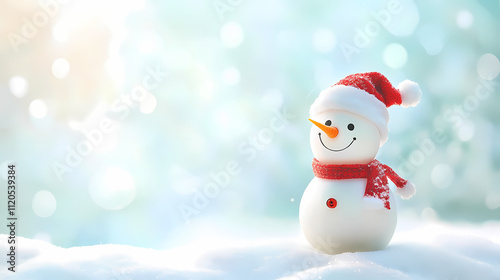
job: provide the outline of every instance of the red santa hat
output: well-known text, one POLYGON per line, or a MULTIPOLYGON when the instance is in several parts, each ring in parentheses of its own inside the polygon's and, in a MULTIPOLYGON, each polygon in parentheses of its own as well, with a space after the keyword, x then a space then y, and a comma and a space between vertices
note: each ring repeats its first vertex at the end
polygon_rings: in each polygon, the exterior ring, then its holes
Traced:
POLYGON ((400 83, 397 88, 393 87, 385 76, 377 72, 368 72, 349 75, 329 88, 322 91, 310 108, 310 115, 312 119, 319 114, 328 110, 344 110, 362 116, 374 123, 380 132, 381 138, 380 146, 387 141, 388 134, 388 127, 389 116, 387 108, 393 105, 400 105, 404 107, 416 106, 420 102, 421 91, 417 83, 407 80, 400 83))

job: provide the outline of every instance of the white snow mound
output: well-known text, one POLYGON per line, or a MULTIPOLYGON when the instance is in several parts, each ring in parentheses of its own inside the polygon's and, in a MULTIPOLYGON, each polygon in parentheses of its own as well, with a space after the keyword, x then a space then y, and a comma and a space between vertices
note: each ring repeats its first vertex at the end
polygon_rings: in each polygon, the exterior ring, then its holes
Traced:
MULTIPOLYGON (((141 279, 500 279, 500 223, 461 226, 438 223, 400 225, 392 241, 386 249, 382 251, 326 255, 313 250, 302 238, 242 240, 237 244, 225 245, 215 244, 211 249, 199 250, 194 246, 180 248, 169 250, 158 250, 111 244, 81 247, 61 248, 42 241, 18 237, 18 245, 16 273, 9 272, 4 264, 0 266, 0 279, 108 279, 118 280, 141 279)), ((7 252, 6 235, 0 235, 0 252, 7 252)))

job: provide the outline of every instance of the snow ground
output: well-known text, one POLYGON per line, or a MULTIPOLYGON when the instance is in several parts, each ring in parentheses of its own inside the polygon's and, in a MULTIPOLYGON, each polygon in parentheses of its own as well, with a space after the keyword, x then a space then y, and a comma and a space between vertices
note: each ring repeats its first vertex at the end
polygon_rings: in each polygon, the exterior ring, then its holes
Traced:
MULTIPOLYGON (((325 255, 314 251, 301 237, 243 240, 236 242, 217 242, 194 242, 189 246, 168 250, 158 250, 111 244, 68 248, 61 248, 42 241, 18 237, 18 264, 15 274, 6 270, 5 263, 0 266, 0 279, 99 279, 114 280, 149 279, 402 279, 500 279, 500 222, 493 222, 481 225, 458 225, 433 222, 431 223, 406 223, 399 226, 392 241, 384 251, 325 255)), ((3 256, 7 249, 6 235, 0 235, 0 251, 3 256)))

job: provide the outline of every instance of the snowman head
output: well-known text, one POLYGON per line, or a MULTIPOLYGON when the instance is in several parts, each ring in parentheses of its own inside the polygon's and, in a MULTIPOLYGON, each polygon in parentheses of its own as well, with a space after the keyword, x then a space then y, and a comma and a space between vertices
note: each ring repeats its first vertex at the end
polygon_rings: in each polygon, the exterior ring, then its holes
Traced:
POLYGON ((316 159, 321 162, 327 164, 364 164, 368 163, 374 159, 380 147, 380 133, 375 124, 363 117, 346 111, 338 110, 329 110, 323 112, 310 121, 314 124, 311 129, 310 136, 310 141, 313 154, 316 159))
POLYGON ((327 164, 342 164, 367 163, 373 160, 379 149, 386 141, 388 137, 388 127, 389 116, 387 108, 393 105, 400 105, 404 107, 416 106, 420 100, 421 92, 418 84, 407 80, 399 84, 398 88, 394 88, 385 76, 377 72, 371 72, 349 75, 331 87, 322 91, 310 108, 310 119, 314 124, 311 130, 311 145, 313 154, 318 161, 327 164))

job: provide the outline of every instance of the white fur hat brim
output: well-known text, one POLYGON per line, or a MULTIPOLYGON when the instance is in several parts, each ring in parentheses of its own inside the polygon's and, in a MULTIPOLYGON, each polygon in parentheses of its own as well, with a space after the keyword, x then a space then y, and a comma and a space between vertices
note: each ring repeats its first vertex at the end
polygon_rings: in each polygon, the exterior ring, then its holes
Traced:
POLYGON ((320 92, 319 96, 311 106, 310 109, 310 116, 313 120, 319 114, 329 110, 341 110, 350 112, 356 114, 365 118, 374 124, 378 128, 381 137, 380 146, 381 146, 388 140, 388 130, 389 114, 387 108, 384 103, 379 100, 373 95, 369 94, 365 91, 354 87, 341 85, 336 85, 320 92))

